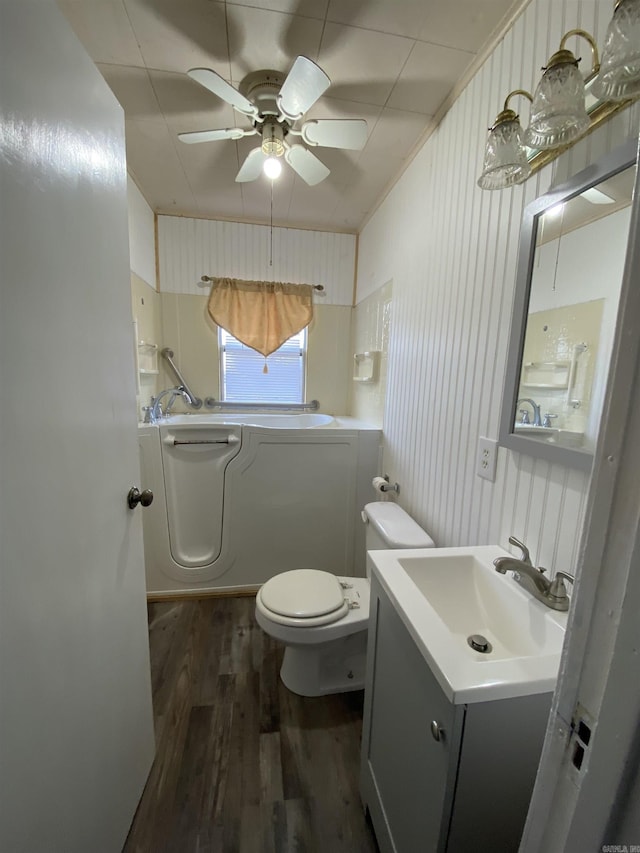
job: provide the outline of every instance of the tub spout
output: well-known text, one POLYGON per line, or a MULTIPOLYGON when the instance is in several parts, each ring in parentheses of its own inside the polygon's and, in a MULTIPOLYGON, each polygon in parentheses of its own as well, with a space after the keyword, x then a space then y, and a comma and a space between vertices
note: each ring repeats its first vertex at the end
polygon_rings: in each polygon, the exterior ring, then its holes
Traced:
POLYGON ((150 411, 150 419, 152 423, 157 423, 159 419, 164 416, 168 415, 176 399, 181 396, 188 405, 192 401, 183 386, 178 386, 173 388, 163 390, 155 399, 150 411), (171 396, 163 413, 161 402, 163 398, 168 395, 172 395, 171 396))

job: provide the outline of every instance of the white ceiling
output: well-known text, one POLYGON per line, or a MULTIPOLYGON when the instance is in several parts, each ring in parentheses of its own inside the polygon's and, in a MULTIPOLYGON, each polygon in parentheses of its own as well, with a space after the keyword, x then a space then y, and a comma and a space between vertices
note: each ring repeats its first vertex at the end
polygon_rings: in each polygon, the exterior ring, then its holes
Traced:
POLYGON ((364 118, 368 125, 368 141, 360 153, 317 147, 313 152, 332 170, 328 179, 310 188, 286 166, 280 179, 274 183, 273 214, 275 224, 355 232, 426 130, 445 98, 508 13, 523 2, 508 0, 215 0, 57 0, 60 7, 125 110, 128 168, 152 208, 159 213, 260 222, 270 221, 270 181, 263 177, 252 183, 238 184, 233 180, 248 151, 256 146, 255 138, 188 145, 177 139, 178 132, 251 125, 250 121, 185 75, 188 68, 211 67, 236 87, 248 73, 265 67, 287 73, 297 55, 304 54, 319 64, 332 79, 332 86, 304 118, 364 118))

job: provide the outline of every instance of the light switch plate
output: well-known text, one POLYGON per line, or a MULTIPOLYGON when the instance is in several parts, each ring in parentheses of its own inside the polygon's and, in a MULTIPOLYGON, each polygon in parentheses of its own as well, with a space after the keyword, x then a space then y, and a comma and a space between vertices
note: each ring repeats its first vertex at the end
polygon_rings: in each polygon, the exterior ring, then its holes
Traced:
POLYGON ((497 441, 484 437, 479 437, 478 444, 476 466, 476 471, 477 475, 494 483, 496 475, 497 453, 497 441))

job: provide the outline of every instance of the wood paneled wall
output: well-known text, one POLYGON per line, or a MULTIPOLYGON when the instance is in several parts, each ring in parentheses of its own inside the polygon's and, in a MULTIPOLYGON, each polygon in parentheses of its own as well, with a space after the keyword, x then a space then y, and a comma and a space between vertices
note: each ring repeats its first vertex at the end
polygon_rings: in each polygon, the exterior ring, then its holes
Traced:
POLYGON ((316 296, 316 300, 323 305, 352 305, 353 297, 356 239, 355 235, 273 227, 272 265, 270 261, 271 234, 268 226, 167 216, 160 216, 158 224, 160 278, 160 290, 169 292, 201 295, 207 291, 198 286, 201 275, 224 276, 252 280, 272 280, 324 285, 326 294, 316 296))
MULTIPOLYGON (((463 92, 364 229, 359 240, 357 303, 390 278, 394 280, 393 319, 389 359, 389 383, 385 415, 385 471, 401 484, 400 503, 444 546, 497 542, 506 546, 509 533, 527 541, 537 562, 554 569, 574 570, 589 478, 581 473, 500 449, 495 484, 481 479, 474 473, 478 436, 497 438, 515 277, 518 234, 524 205, 638 131, 639 106, 624 110, 522 186, 495 193, 477 189, 487 129, 512 89, 534 89, 542 65, 557 48, 563 32, 577 26, 592 31, 601 45, 614 4, 584 0, 533 0, 463 92)), ((589 64, 589 50, 585 43, 568 43, 589 64)), ((525 126, 528 118, 528 102, 517 104, 525 126)))

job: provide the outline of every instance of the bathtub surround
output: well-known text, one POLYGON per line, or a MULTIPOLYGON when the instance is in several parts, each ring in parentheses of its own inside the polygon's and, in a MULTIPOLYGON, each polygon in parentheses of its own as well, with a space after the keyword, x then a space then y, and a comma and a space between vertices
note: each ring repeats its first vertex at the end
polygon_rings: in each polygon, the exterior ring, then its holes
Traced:
MULTIPOLYGON (((220 397, 218 329, 207 314, 208 295, 192 295, 160 292, 162 340, 174 350, 176 362, 200 397, 220 397)), ((341 416, 348 411, 348 398, 350 358, 350 336, 351 308, 347 306, 321 304, 321 296, 314 299, 314 317, 308 328, 306 400, 319 399, 323 412, 341 416)), ((164 388, 175 385, 175 378, 161 358, 160 369, 160 385, 164 388)), ((185 408, 178 405, 175 412, 185 408)))
POLYGON ((355 379, 357 365, 352 361, 352 374, 350 378, 350 394, 349 413, 354 417, 368 421, 382 429, 387 388, 388 355, 391 326, 392 294, 393 283, 391 279, 356 305, 352 313, 351 336, 351 345, 352 359, 357 354, 369 352, 375 353, 376 363, 372 366, 373 378, 371 382, 360 382, 355 379))
POLYGON ((159 370, 159 345, 161 340, 160 299, 156 286, 155 218, 153 212, 130 176, 128 176, 127 195, 132 314, 134 322, 133 343, 136 353, 136 362, 139 368, 137 378, 137 404, 138 418, 143 419, 142 406, 148 405, 151 397, 156 395, 160 389, 159 374, 153 371, 159 370))
MULTIPOLYGON (((269 265, 269 228, 257 225, 166 216, 159 216, 157 232, 159 295, 159 327, 154 330, 158 344, 173 349, 176 362, 200 397, 220 397, 218 329, 206 312, 210 286, 199 281, 202 275, 231 276, 246 280, 285 281, 301 284, 322 284, 325 291, 313 294, 313 319, 308 328, 306 399, 319 399, 323 411, 338 415, 347 414, 351 373, 350 330, 352 307, 356 240, 354 235, 281 228, 273 229, 273 264, 269 265)), ((155 239, 137 189, 134 184, 129 203, 130 231, 138 240, 137 256, 149 259, 155 239)), ((148 404, 144 396, 175 384, 175 377, 159 358, 159 377, 155 384, 147 377, 142 384, 141 403, 148 404)), ((135 317, 140 309, 140 293, 132 293, 135 317)), ((179 402, 174 410, 182 411, 185 407, 179 402)))

